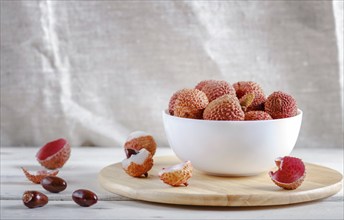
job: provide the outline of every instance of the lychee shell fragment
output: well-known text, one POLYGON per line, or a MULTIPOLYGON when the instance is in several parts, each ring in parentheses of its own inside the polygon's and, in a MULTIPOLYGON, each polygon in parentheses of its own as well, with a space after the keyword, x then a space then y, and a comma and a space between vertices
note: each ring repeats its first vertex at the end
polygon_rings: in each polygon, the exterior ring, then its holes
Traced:
POLYGON ((71 150, 71 148, 67 140, 61 138, 50 142, 46 144, 40 149, 36 155, 36 159, 40 164, 48 169, 54 169, 61 168, 66 163, 70 156, 71 150))
POLYGON ((157 145, 153 137, 153 136, 148 133, 141 131, 135 131, 130 134, 127 140, 124 145, 127 157, 128 159, 130 156, 128 150, 132 150, 136 152, 136 153, 143 148, 144 148, 147 150, 154 156, 154 155, 156 151, 157 145))
POLYGON ((134 154, 130 156, 132 157, 123 160, 122 163, 122 167, 127 174, 134 177, 141 177, 143 174, 146 178, 148 176, 148 172, 153 166, 153 162, 152 155, 150 152, 143 148, 136 155, 134 154))
POLYGON ((36 175, 32 174, 26 169, 22 167, 22 169, 26 177, 32 182, 38 184, 40 184, 41 180, 46 177, 49 176, 56 176, 58 174, 59 170, 51 171, 42 170, 38 171, 36 175))
POLYGON ((306 171, 305 166, 301 159, 289 156, 284 157, 275 159, 275 162, 278 168, 278 170, 274 172, 272 171, 269 172, 269 175, 273 182, 278 186, 283 188, 287 190, 292 190, 297 188, 301 185, 304 180, 306 175, 306 171))
POLYGON ((188 185, 187 181, 192 177, 192 169, 193 169, 192 165, 190 161, 185 161, 185 162, 166 168, 162 168, 164 169, 159 172, 159 177, 163 182, 172 186, 178 186, 183 185, 187 186, 188 185))

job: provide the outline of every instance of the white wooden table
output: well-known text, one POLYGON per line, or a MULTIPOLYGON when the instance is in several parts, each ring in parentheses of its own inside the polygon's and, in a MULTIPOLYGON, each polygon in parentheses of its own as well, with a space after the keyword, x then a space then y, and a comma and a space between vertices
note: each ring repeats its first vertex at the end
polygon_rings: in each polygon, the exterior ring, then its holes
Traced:
MULTIPOLYGON (((73 147, 71 157, 65 166, 60 171, 59 176, 67 180, 68 186, 66 190, 58 194, 49 193, 40 186, 29 182, 21 171, 20 167, 25 167, 30 170, 39 169, 39 165, 34 158, 38 148, 28 147, 1 147, 1 219, 343 219, 343 190, 332 197, 313 202, 284 206, 239 208, 227 207, 205 207, 170 205, 137 201, 107 192, 98 184, 97 179, 98 172, 104 167, 113 163, 121 161, 124 157, 123 149, 117 148, 87 147, 73 147), (24 190, 38 190, 49 196, 49 203, 44 207, 33 209, 29 209, 23 205, 21 198, 24 190), (76 205, 71 198, 72 191, 81 188, 85 188, 94 191, 100 199, 96 205, 86 208, 76 205)), ((301 158, 305 161, 322 165, 335 169, 343 174, 343 149, 304 149, 296 148, 291 154, 301 158)), ((160 156, 173 154, 169 148, 159 148, 156 155, 160 156)))

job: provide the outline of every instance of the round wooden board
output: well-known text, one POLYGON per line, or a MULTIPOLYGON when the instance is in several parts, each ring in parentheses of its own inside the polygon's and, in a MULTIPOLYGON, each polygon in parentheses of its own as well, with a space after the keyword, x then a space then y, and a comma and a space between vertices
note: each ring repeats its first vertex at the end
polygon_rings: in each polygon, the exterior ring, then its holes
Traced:
POLYGON ((160 203, 188 205, 213 206, 262 206, 281 205, 305 202, 319 199, 331 196, 339 192, 342 186, 342 174, 332 169, 314 164, 306 163, 306 167, 307 175, 302 185, 297 190, 285 190, 280 188, 273 183, 267 173, 263 173, 257 176, 247 177, 223 177, 207 175, 197 170, 193 169, 193 176, 189 181, 189 186, 172 187, 162 182, 159 178, 158 173, 162 168, 176 164, 181 162, 176 157, 171 156, 167 157, 154 157, 154 167, 149 172, 148 178, 135 178, 126 174, 122 168, 121 163, 117 163, 106 167, 101 170, 98 177, 100 184, 108 191, 124 196, 135 199, 160 203))

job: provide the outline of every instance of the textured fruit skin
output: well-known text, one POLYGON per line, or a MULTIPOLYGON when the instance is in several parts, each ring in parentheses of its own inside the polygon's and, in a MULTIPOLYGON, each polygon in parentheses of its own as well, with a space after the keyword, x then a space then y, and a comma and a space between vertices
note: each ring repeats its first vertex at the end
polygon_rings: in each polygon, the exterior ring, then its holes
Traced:
POLYGON ((136 177, 141 177, 143 174, 146 178, 148 174, 149 169, 150 171, 153 166, 153 161, 152 156, 150 153, 149 155, 142 164, 137 164, 133 162, 131 162, 127 169, 123 168, 126 173, 131 176, 136 177))
POLYGON ((176 186, 184 185, 186 186, 188 185, 187 181, 192 177, 192 169, 193 169, 192 165, 190 161, 186 161, 182 168, 183 169, 176 170, 169 172, 163 172, 159 173, 159 176, 161 180, 165 183, 175 187, 176 186))
MULTIPOLYGON (((154 139, 151 135, 147 135, 145 136, 141 136, 125 142, 124 147, 127 151, 127 149, 131 149, 137 152, 144 148, 149 151, 152 155, 154 155, 156 151, 157 145, 154 139)), ((126 150, 127 156, 128 159, 130 157, 126 150)))
POLYGON ((36 208, 45 206, 48 202, 48 197, 44 194, 40 192, 36 191, 25 191, 22 197, 23 204, 27 207, 30 208, 36 208))
MULTIPOLYGON (((63 167, 64 164, 66 163, 70 156, 71 152, 71 148, 69 144, 66 140, 63 139, 65 142, 65 144, 62 149, 61 149, 56 153, 50 156, 45 159, 41 160, 38 156, 44 146, 40 149, 36 155, 36 158, 37 160, 40 164, 48 169, 55 169, 63 167)), ((48 143, 47 144, 61 140, 61 139, 59 139, 48 143)))
POLYGON ((258 83, 250 81, 239 81, 241 82, 234 83, 233 86, 236 92, 236 94, 238 98, 240 101, 244 99, 245 99, 244 96, 250 93, 251 93, 255 95, 255 97, 252 103, 248 108, 247 111, 258 110, 263 110, 264 108, 264 103, 266 100, 264 92, 260 85, 258 83))
POLYGON ((183 89, 179 94, 177 98, 176 99, 174 106, 174 115, 178 117, 186 118, 201 119, 202 117, 203 111, 208 104, 209 102, 207 96, 201 91, 197 89, 183 89))
POLYGON ((242 109, 238 99, 234 96, 230 95, 224 95, 209 103, 209 104, 204 111, 203 115, 203 119, 208 120, 244 120, 245 115, 242 109))
POLYGON ((250 111, 246 113, 245 114, 245 120, 272 120, 272 117, 267 113, 263 111, 250 111))
POLYGON ((305 166, 301 159, 289 156, 284 157, 276 159, 275 162, 278 168, 278 170, 274 172, 272 171, 269 172, 269 175, 273 182, 278 186, 287 190, 293 190, 297 188, 301 185, 304 180, 306 175, 306 171, 305 166))
POLYGON ((277 119, 284 118, 292 117, 297 115, 297 105, 295 99, 290 95, 280 91, 276 91, 278 92, 273 92, 267 99, 265 103, 265 111, 269 114, 270 114, 273 119, 277 119))
POLYGON ((59 170, 51 171, 52 172, 43 171, 39 171, 37 175, 30 174, 26 169, 22 167, 22 169, 26 177, 31 181, 36 184, 40 184, 43 178, 44 179, 45 177, 52 176, 56 176, 58 174, 59 170))
POLYGON ((180 96, 178 95, 184 91, 182 90, 186 90, 185 89, 181 89, 174 93, 170 99, 169 104, 169 111, 170 115, 174 115, 174 106, 178 96, 180 96))
POLYGON ((202 92, 203 87, 210 82, 214 82, 217 80, 204 80, 200 82, 195 86, 195 89, 201 90, 202 92))
POLYGON ((233 87, 228 83, 225 81, 217 81, 213 80, 206 83, 201 90, 202 91, 205 93, 209 101, 210 102, 226 94, 233 95, 235 95, 235 91, 233 87))

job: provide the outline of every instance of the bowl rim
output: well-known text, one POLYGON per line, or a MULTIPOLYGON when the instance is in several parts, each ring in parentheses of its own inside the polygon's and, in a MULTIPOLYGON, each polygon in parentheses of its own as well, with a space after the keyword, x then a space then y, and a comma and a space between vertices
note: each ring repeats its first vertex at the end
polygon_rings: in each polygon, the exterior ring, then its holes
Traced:
POLYGON ((240 124, 247 123, 271 123, 280 121, 284 121, 298 118, 303 116, 303 112, 302 110, 298 108, 297 111, 297 115, 291 117, 278 119, 266 120, 241 120, 243 121, 238 120, 234 121, 228 120, 212 120, 198 119, 184 118, 171 115, 170 114, 168 110, 169 109, 166 109, 162 111, 163 115, 164 116, 172 118, 178 120, 192 121, 202 123, 242 123, 240 124))

